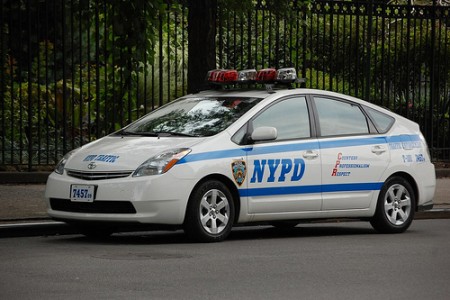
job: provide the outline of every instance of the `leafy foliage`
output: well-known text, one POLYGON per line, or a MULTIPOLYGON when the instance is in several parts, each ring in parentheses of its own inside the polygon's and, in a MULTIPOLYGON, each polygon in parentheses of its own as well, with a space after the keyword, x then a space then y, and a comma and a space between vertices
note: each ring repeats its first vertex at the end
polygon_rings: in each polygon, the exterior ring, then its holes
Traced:
POLYGON ((26 164, 31 157, 34 164, 54 164, 67 151, 114 131, 142 115, 146 97, 138 85, 147 84, 149 62, 155 60, 156 30, 160 24, 159 17, 166 7, 162 0, 152 1, 135 1, 113 0, 102 3, 95 1, 40 2, 12 1, 3 1, 2 14, 11 16, 2 20, 0 64, 1 69, 2 121, 0 130, 2 154, 0 164, 26 164), (28 45, 13 43, 10 37, 14 32, 24 41, 30 41, 28 45), (35 27, 31 27, 31 22, 43 19, 35 27), (39 40, 43 34, 48 39, 39 40), (68 50, 67 44, 74 47, 68 50))

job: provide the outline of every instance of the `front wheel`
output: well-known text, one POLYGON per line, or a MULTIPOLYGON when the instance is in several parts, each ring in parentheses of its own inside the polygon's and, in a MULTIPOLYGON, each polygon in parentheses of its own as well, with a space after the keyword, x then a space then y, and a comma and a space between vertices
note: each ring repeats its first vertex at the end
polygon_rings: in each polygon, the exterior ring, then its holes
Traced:
POLYGON ((409 182, 400 177, 392 177, 387 180, 380 191, 377 204, 376 213, 370 222, 374 229, 382 233, 400 233, 406 231, 412 222, 415 212, 415 194, 409 182))
POLYGON ((217 242, 225 239, 230 232, 233 224, 235 211, 233 199, 231 193, 225 184, 216 180, 210 180, 200 184, 193 192, 189 201, 184 228, 185 231, 189 237, 197 241, 204 242, 217 242))

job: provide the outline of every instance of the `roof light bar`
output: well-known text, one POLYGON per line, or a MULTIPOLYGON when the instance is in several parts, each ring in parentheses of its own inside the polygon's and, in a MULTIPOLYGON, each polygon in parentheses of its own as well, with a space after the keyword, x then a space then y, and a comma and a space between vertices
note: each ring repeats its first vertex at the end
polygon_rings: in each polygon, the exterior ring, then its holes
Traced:
POLYGON ((282 84, 290 86, 293 83, 305 82, 298 78, 295 68, 289 67, 291 68, 283 68, 279 69, 271 68, 262 69, 258 71, 254 69, 248 69, 239 71, 231 69, 217 69, 209 71, 206 78, 208 82, 219 85, 248 84, 252 83, 267 84, 282 84))

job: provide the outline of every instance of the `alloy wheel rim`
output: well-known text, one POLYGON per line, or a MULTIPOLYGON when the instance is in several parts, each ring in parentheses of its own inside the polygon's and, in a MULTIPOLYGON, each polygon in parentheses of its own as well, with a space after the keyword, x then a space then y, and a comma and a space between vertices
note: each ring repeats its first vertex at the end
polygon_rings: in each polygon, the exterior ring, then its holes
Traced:
POLYGON ((205 193, 201 200, 200 205, 200 219, 203 229, 210 234, 219 234, 225 229, 229 222, 229 215, 230 209, 229 202, 227 198, 224 193, 217 189, 212 189, 205 193))
POLYGON ((410 194, 406 187, 400 184, 395 184, 390 186, 384 198, 384 208, 385 214, 390 223, 397 226, 403 225, 409 218, 411 211, 411 201, 410 194))

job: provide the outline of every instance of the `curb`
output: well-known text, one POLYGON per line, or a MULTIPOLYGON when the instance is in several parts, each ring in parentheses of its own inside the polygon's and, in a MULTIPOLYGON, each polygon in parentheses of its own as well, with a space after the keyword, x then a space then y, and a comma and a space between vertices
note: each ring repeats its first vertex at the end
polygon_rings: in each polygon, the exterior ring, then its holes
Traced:
POLYGON ((40 172, 0 172, 0 184, 45 184, 51 172, 44 172, 38 171, 40 172))
POLYGON ((0 238, 23 237, 43 236, 58 235, 76 234, 77 230, 71 227, 67 224, 62 222, 50 221, 41 221, 43 222, 18 223, 6 224, 0 225, 0 238))
POLYGON ((436 178, 443 178, 450 177, 450 169, 446 168, 447 169, 437 169, 435 170, 436 176, 436 178))
POLYGON ((448 208, 436 208, 428 211, 424 211, 416 212, 414 220, 433 219, 450 219, 450 209, 448 208))

